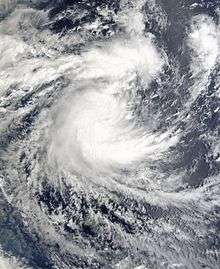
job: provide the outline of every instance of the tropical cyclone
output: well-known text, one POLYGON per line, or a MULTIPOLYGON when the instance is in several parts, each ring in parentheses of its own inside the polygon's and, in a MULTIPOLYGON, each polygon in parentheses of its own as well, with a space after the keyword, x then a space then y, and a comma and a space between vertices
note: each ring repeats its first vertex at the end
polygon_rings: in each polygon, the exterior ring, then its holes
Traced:
POLYGON ((219 268, 218 222, 219 218, 219 84, 219 1, 134 1, 130 0, 98 1, 49 1, 45 0, 25 1, 5 1, 0 1, 0 200, 0 265, 8 268, 61 269, 84 268, 88 269, 147 268, 151 269, 180 268, 219 268))

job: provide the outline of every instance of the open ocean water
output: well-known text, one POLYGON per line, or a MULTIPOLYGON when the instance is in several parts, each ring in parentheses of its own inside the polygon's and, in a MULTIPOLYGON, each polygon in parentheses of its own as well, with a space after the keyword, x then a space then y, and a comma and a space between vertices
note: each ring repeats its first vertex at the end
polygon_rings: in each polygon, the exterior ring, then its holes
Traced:
POLYGON ((0 0, 0 269, 203 269, 220 269, 220 58, 220 0, 34 0, 0 0))

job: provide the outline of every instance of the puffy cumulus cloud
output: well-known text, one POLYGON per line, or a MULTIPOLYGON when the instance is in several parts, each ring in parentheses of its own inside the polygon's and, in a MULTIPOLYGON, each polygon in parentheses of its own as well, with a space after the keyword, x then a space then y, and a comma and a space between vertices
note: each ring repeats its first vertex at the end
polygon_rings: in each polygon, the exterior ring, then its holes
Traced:
POLYGON ((21 264, 21 262, 19 262, 13 257, 8 257, 4 256, 1 252, 0 255, 0 269, 31 269, 31 268, 21 264))
POLYGON ((202 15, 198 15, 193 18, 192 22, 191 31, 189 35, 189 44, 194 51, 197 61, 196 59, 196 64, 198 64, 204 68, 206 70, 213 68, 219 55, 220 49, 220 41, 219 28, 210 17, 202 15))
POLYGON ((216 24, 212 18, 206 15, 198 15, 192 18, 190 30, 189 34, 187 38, 187 43, 191 51, 191 56, 192 60, 191 65, 191 72, 192 76, 195 80, 195 82, 191 89, 192 101, 200 94, 202 90, 206 88, 209 83, 210 79, 210 75, 219 60, 220 46, 220 30, 219 25, 216 24))

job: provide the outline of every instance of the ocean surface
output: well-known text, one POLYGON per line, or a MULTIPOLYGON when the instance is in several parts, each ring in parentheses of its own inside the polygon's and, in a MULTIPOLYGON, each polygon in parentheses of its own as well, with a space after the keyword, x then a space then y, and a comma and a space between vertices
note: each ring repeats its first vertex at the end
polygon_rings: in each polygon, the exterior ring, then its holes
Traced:
POLYGON ((0 269, 216 269, 220 267, 220 0, 34 0, 0 0, 0 269))

